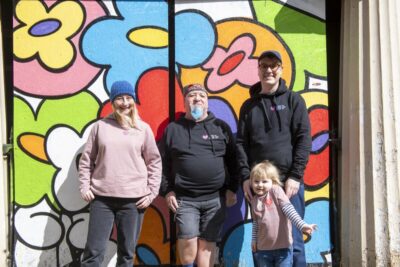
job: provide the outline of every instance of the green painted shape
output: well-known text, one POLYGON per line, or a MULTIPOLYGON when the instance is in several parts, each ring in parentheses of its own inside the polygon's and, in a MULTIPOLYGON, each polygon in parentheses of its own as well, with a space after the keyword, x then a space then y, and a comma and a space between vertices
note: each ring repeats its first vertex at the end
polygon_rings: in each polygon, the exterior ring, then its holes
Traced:
POLYGON ((288 46, 293 55, 295 62, 295 78, 293 90, 298 91, 305 89, 305 76, 304 71, 306 70, 314 74, 327 77, 327 59, 325 22, 316 18, 276 2, 268 0, 269 1, 253 1, 253 5, 256 13, 257 20, 275 30, 288 46))
POLYGON ((41 162, 27 155, 18 145, 17 140, 18 136, 24 133, 34 133, 46 136, 48 130, 56 125, 62 124, 66 124, 80 132, 88 123, 96 118, 99 108, 99 104, 95 98, 90 94, 86 92, 82 92, 72 97, 58 100, 45 100, 37 112, 38 115, 36 120, 30 107, 25 101, 18 97, 14 97, 14 167, 14 181, 12 189, 16 195, 14 201, 20 205, 30 205, 35 203, 41 199, 46 193, 51 202, 56 206, 52 192, 52 181, 56 170, 53 165, 41 162))

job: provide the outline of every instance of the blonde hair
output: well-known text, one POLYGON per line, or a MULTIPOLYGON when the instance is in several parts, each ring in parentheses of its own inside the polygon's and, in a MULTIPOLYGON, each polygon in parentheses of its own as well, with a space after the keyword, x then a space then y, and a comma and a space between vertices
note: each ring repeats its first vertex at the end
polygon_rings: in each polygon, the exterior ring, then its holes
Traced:
POLYGON ((138 112, 137 110, 135 100, 134 102, 133 98, 129 101, 131 101, 131 106, 130 111, 128 115, 121 114, 115 106, 114 101, 112 103, 112 108, 114 112, 115 113, 113 113, 117 121, 122 127, 126 125, 129 125, 129 127, 134 128, 138 127, 137 126, 137 121, 139 118, 138 112))
POLYGON ((272 180, 273 184, 276 184, 282 186, 282 183, 279 178, 279 172, 276 166, 269 161, 265 160, 260 163, 256 164, 252 169, 250 175, 250 180, 252 181, 253 179, 260 178, 267 178, 272 180))

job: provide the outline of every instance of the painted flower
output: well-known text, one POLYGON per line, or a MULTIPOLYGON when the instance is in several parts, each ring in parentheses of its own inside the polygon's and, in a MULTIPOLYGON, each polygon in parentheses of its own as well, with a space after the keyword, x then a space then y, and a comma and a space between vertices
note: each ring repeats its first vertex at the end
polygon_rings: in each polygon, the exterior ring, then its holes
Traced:
MULTIPOLYGON (((82 136, 70 127, 61 126, 50 130, 44 143, 47 153, 47 160, 53 164, 57 169, 53 179, 52 188, 59 210, 54 209, 46 197, 39 201, 39 203, 26 207, 22 206, 18 208, 15 214, 15 228, 18 235, 18 241, 15 254, 25 253, 24 257, 20 257, 20 266, 26 266, 25 261, 37 262, 40 263, 42 257, 46 254, 47 261, 53 261, 55 266, 64 266, 76 260, 72 255, 76 249, 83 250, 85 245, 87 233, 89 214, 81 211, 89 204, 82 200, 79 192, 77 163, 84 145, 87 139, 93 124, 89 124, 83 132, 82 136)), ((109 249, 106 262, 110 262, 114 256, 116 251, 116 246, 114 242, 110 241, 109 249)))
MULTIPOLYGON (((166 1, 146 1, 146 5, 141 1, 116 1, 115 6, 118 16, 100 20, 94 23, 88 28, 83 37, 82 46, 85 57, 96 65, 101 65, 108 69, 105 75, 106 88, 111 88, 111 84, 117 80, 126 80, 137 86, 139 77, 147 70, 157 67, 168 67, 168 7, 166 1)), ((177 72, 180 66, 192 66, 201 64, 213 51, 215 34, 211 23, 206 16, 199 12, 184 11, 176 14, 175 19, 175 39, 177 72)), ((158 89, 153 87, 152 91, 158 89)))
POLYGON ((80 53, 79 42, 81 31, 85 26, 99 16, 104 16, 105 12, 101 5, 95 1, 43 1, 33 0, 31 1, 19 1, 15 7, 14 30, 13 38, 14 44, 14 84, 17 89, 28 94, 38 96, 48 96, 71 95, 85 88, 101 70, 91 65, 83 59, 80 53))
POLYGON ((216 93, 227 89, 236 82, 247 87, 252 85, 258 81, 257 71, 256 73, 257 65, 257 59, 252 58, 252 54, 255 48, 253 39, 247 35, 242 35, 233 41, 227 51, 222 47, 217 47, 212 57, 203 67, 204 69, 211 70, 207 76, 206 81, 207 88, 212 92, 216 93))
MULTIPOLYGON (((43 198, 39 203, 28 207, 17 207, 14 219, 17 236, 15 247, 14 257, 17 266, 41 266, 45 261, 48 266, 66 266, 70 264, 74 266, 79 263, 79 258, 74 257, 76 249, 83 250, 85 245, 89 218, 89 213, 76 213, 68 216, 53 209, 47 198, 43 198)), ((105 263, 101 266, 115 266, 116 245, 113 241, 109 241, 105 257, 105 263)))

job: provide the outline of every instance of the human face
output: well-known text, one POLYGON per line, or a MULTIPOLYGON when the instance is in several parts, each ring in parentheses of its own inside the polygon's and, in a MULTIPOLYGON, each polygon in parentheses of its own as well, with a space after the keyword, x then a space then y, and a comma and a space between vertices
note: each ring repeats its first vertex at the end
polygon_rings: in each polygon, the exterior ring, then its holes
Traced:
POLYGON ((185 105, 186 117, 192 119, 193 119, 191 115, 191 111, 193 107, 197 106, 203 109, 203 114, 198 120, 198 121, 202 120, 207 117, 208 101, 208 97, 206 93, 202 91, 197 90, 195 91, 189 92, 185 97, 185 105))
POLYGON ((271 179, 264 177, 259 177, 257 178, 253 178, 251 182, 251 185, 253 190, 256 195, 261 196, 265 195, 272 187, 273 182, 272 181, 271 179))
POLYGON ((120 95, 115 98, 113 102, 113 106, 115 110, 124 115, 129 115, 131 111, 134 107, 134 101, 132 97, 132 96, 123 94, 125 95, 120 95))
POLYGON ((258 65, 258 75, 261 82, 262 83, 271 86, 278 85, 282 74, 282 67, 281 63, 278 59, 273 57, 273 58, 266 57, 262 59, 261 59, 258 65))

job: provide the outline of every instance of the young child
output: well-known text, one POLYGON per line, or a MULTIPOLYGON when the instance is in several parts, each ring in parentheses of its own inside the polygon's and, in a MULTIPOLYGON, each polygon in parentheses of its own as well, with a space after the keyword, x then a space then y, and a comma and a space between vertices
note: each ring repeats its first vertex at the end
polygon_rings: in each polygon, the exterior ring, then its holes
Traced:
POLYGON ((304 233, 310 234, 317 229, 317 225, 313 224, 306 224, 297 213, 283 190, 280 183, 278 170, 270 161, 263 161, 253 167, 250 176, 251 187, 255 194, 251 202, 251 206, 253 219, 252 244, 252 251, 255 252, 255 258, 258 267, 262 267, 277 266, 281 267, 286 266, 292 266, 293 249, 292 248, 292 228, 291 222, 304 233))

